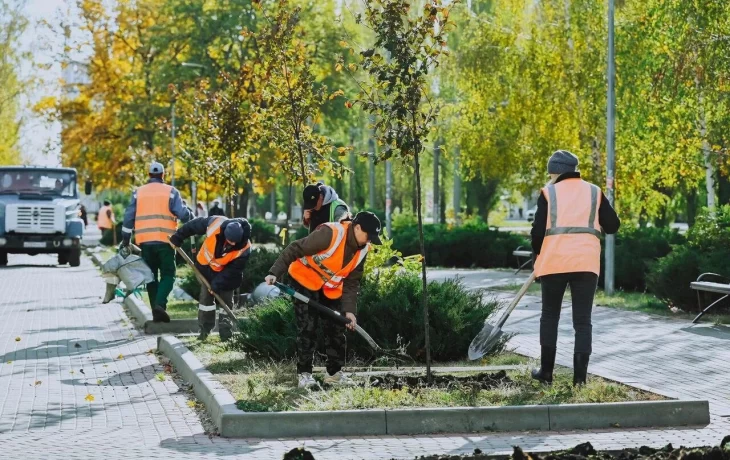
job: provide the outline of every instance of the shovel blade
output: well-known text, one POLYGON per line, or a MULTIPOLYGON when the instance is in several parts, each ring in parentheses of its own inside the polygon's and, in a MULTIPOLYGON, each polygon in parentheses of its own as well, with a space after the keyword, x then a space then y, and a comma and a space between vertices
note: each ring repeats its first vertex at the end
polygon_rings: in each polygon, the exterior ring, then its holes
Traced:
POLYGON ((470 360, 475 360, 479 359, 489 352, 499 341, 503 333, 501 329, 488 323, 485 323, 483 328, 472 341, 468 350, 468 356, 470 360))

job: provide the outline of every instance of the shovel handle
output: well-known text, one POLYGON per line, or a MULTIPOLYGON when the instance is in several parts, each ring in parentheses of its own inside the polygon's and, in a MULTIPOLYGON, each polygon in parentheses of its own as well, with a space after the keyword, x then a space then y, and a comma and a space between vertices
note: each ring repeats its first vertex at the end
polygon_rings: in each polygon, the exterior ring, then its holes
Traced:
POLYGON ((276 281, 274 285, 286 294, 306 304, 311 306, 330 317, 334 321, 342 325, 347 325, 352 321, 338 312, 329 308, 298 292, 289 286, 276 281))
POLYGON ((534 281, 536 277, 534 270, 530 276, 525 282, 513 299, 509 306, 502 315, 496 325, 497 328, 501 328, 504 324, 508 318, 528 289, 534 281))
POLYGON ((182 257, 191 268, 198 279, 208 291, 212 293, 217 302, 224 310, 233 321, 233 327, 237 329, 238 325, 238 320, 230 308, 225 301, 219 294, 212 290, 211 286, 207 279, 203 276, 195 266, 193 262, 183 250, 179 247, 172 245, 177 253, 182 257))

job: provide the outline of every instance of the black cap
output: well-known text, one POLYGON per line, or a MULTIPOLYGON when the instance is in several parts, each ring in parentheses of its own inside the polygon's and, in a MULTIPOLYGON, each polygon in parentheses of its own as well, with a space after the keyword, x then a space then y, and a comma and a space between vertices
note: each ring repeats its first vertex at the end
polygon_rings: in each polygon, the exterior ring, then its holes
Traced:
POLYGON ((381 222, 375 214, 371 212, 364 211, 358 213, 353 220, 353 225, 360 225, 361 229, 367 233, 371 242, 378 245, 382 244, 382 242, 379 235, 381 231, 381 222))
POLYGON ((318 184, 308 185, 304 188, 303 195, 303 209, 307 210, 315 208, 318 202, 321 191, 320 186, 323 184, 319 183, 318 184))

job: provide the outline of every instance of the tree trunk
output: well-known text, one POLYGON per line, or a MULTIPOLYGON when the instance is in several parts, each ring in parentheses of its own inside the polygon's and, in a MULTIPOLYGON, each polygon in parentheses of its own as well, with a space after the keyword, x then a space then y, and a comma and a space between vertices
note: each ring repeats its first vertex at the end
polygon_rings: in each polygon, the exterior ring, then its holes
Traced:
POLYGON ((687 218, 687 222, 689 226, 693 226, 695 222, 697 214, 698 206, 698 202, 697 189, 692 188, 685 193, 686 204, 687 218))
POLYGON ((460 225, 461 199, 462 189, 460 170, 460 147, 457 146, 454 154, 453 177, 453 204, 455 221, 456 225, 460 225))
POLYGON ((290 181, 287 188, 287 210, 286 212, 287 216, 286 221, 284 225, 285 233, 284 242, 284 246, 287 246, 289 243, 289 222, 292 218, 293 196, 293 186, 291 181, 290 181))
POLYGON ((730 182, 729 178, 719 173, 718 182, 718 204, 721 205, 730 204, 730 182))
POLYGON ((421 190, 420 171, 419 156, 417 152, 415 155, 415 178, 417 194, 416 200, 421 257, 422 269, 422 296, 424 327, 424 331, 426 354, 426 366, 427 380, 430 384, 432 380, 431 369, 430 334, 428 303, 427 278, 425 251, 425 245, 423 227, 423 220, 421 208, 421 190))
POLYGON ((714 211, 716 205, 714 181, 714 175, 710 145, 707 136, 707 126, 706 113, 704 107, 704 95, 700 83, 699 76, 695 75, 695 84, 698 96, 698 100, 699 114, 698 118, 700 130, 700 135, 702 139, 702 145, 704 160, 707 197, 707 206, 711 212, 714 211))

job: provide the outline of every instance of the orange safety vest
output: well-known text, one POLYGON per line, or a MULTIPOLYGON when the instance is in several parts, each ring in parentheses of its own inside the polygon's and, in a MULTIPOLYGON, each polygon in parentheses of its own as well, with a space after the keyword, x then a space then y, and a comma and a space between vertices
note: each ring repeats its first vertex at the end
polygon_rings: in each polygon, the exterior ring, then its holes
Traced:
POLYGON ((111 206, 105 205, 99 211, 97 217, 97 224, 98 228, 103 229, 112 229, 116 223, 113 211, 111 206), (111 218, 107 216, 107 211, 111 211, 111 218))
POLYGON ((551 184, 541 189, 548 202, 548 216, 544 241, 536 261, 534 270, 537 277, 552 274, 576 272, 590 272, 600 275, 600 258, 601 248, 600 244, 601 230, 598 217, 598 212, 602 195, 599 187, 579 179, 567 179, 555 184, 551 184))
POLYGON ((330 245, 327 249, 313 256, 305 256, 291 263, 289 267, 288 272, 299 284, 311 291, 317 291, 322 289, 326 297, 330 299, 338 299, 342 296, 343 280, 362 262, 369 250, 370 244, 359 250, 348 264, 344 266, 344 257, 347 235, 351 222, 322 224, 332 228, 332 237, 330 245))
POLYGON ((168 237, 176 232, 177 226, 177 220, 170 210, 168 205, 173 194, 173 187, 164 183, 151 182, 138 188, 136 194, 137 200, 135 220, 135 239, 138 244, 150 242, 169 242, 168 237))
POLYGON ((202 265, 209 265, 212 270, 219 272, 229 263, 235 259, 241 256, 249 249, 251 245, 250 241, 242 249, 225 254, 218 258, 215 257, 215 249, 217 241, 217 236, 221 230, 221 225, 228 219, 224 217, 218 217, 208 225, 206 233, 206 238, 202 245, 197 257, 197 261, 202 265))

